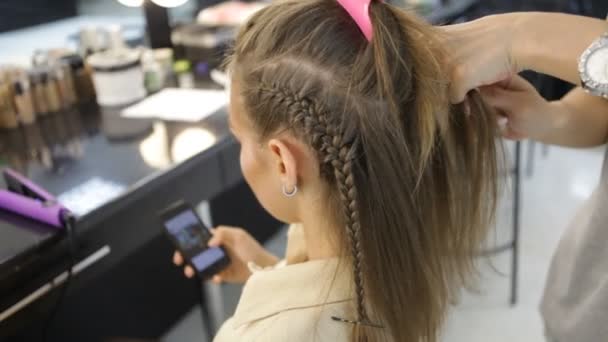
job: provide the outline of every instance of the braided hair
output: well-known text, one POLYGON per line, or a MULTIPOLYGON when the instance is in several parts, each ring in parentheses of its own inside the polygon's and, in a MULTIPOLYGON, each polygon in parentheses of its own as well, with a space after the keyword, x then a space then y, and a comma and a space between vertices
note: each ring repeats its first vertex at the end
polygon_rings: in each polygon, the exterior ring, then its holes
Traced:
POLYGON ((259 88, 259 96, 261 101, 267 101, 277 110, 284 110, 288 115, 291 128, 295 130, 301 130, 307 138, 309 143, 317 153, 322 163, 322 171, 330 168, 333 172, 327 174, 332 174, 339 193, 343 209, 343 216, 349 241, 351 255, 353 262, 353 277, 355 286, 356 298, 357 322, 368 322, 368 318, 364 302, 364 290, 362 273, 363 265, 363 257, 361 249, 361 225, 359 221, 359 211, 357 203, 357 191, 353 174, 353 163, 357 153, 357 139, 347 140, 344 134, 336 124, 330 120, 328 113, 313 99, 301 96, 289 88, 272 85, 262 84, 259 88))

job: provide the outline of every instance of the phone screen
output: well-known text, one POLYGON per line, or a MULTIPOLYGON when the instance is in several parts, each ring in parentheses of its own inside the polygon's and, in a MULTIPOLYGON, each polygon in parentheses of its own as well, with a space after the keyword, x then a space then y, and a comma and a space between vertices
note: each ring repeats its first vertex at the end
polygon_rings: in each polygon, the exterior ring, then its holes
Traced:
POLYGON ((202 272, 223 258, 225 255, 224 251, 218 247, 213 247, 209 248, 207 244, 211 236, 210 232, 206 227, 202 225, 195 213, 190 209, 186 209, 165 221, 165 226, 169 234, 171 234, 185 257, 191 260, 192 265, 196 268, 198 272, 202 272))

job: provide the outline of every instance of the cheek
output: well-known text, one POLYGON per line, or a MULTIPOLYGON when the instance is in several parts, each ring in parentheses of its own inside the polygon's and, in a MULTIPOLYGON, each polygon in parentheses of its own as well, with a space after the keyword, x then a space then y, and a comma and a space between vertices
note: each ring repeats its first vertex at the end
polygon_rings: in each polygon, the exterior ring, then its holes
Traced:
POLYGON ((258 199, 263 204, 267 201, 270 193, 273 188, 273 180, 268 163, 263 153, 257 145, 253 144, 243 143, 241 147, 240 160, 241 168, 245 179, 258 199))
POLYGON ((244 143, 241 147, 240 160, 242 172, 244 177, 257 199, 267 212, 276 218, 282 221, 288 222, 289 218, 285 213, 284 203, 277 175, 273 171, 271 163, 261 150, 256 145, 252 146, 244 143))
POLYGON ((255 155, 256 151, 246 144, 241 146, 240 153, 240 163, 241 167, 244 177, 249 185, 253 188, 254 184, 251 182, 255 182, 259 177, 261 166, 255 155))

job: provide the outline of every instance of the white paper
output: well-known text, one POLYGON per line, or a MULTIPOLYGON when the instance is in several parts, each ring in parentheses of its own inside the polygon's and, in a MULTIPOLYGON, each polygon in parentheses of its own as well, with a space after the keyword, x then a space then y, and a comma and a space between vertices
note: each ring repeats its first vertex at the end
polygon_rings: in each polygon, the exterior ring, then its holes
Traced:
POLYGON ((121 113, 122 117, 129 118, 156 118, 169 121, 199 122, 217 111, 228 104, 228 96, 226 92, 221 90, 184 89, 172 88, 167 88, 125 109, 121 113))

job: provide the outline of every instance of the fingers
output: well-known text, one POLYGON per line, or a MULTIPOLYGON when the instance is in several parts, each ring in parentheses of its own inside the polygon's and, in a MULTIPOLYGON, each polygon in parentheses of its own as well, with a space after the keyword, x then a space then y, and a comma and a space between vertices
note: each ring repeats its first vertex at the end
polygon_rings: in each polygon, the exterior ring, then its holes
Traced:
POLYGON ((226 232, 225 228, 219 227, 213 230, 212 231, 212 235, 213 234, 211 238, 208 242, 208 246, 211 247, 218 247, 223 244, 227 244, 228 240, 230 240, 230 235, 226 233, 226 232))
POLYGON ((504 138, 512 140, 517 140, 517 137, 513 130, 510 120, 513 119, 512 114, 517 101, 516 96, 518 93, 508 90, 506 90, 497 85, 493 86, 485 87, 479 90, 485 103, 495 109, 497 113, 496 117, 497 123, 500 133, 504 138))
POLYGON ((182 265, 184 261, 182 255, 177 251, 175 251, 173 257, 173 262, 176 266, 180 266, 182 265))
POLYGON ((212 278, 212 282, 215 284, 221 284, 222 282, 222 277, 219 275, 214 275, 212 278))
POLYGON ((494 86, 494 85, 505 89, 509 89, 510 88, 513 81, 513 76, 510 76, 494 84, 488 85, 490 86, 494 86))
POLYGON ((195 276, 195 272, 193 268, 189 266, 185 266, 187 267, 184 267, 184 275, 188 278, 193 278, 195 276))
POLYGON ((210 247, 218 247, 222 245, 226 246, 230 246, 234 245, 234 242, 240 238, 244 232, 241 228, 230 227, 226 226, 220 226, 212 230, 213 235, 211 239, 209 240, 208 245, 210 247))
MULTIPOLYGON (((173 261, 175 265, 180 266, 184 263, 182 255, 178 252, 176 251, 173 256, 173 261)), ((192 278, 194 277, 196 273, 192 267, 187 265, 184 268, 184 275, 188 278, 192 278)), ((220 275, 217 275, 213 276, 212 281, 216 284, 220 284, 224 281, 220 275)))
POLYGON ((507 131, 508 127, 508 118, 504 116, 500 115, 497 115, 497 123, 500 130, 503 134, 507 131))
MULTIPOLYGON (((173 263, 177 266, 181 266, 184 264, 184 260, 182 254, 177 251, 175 251, 173 257, 173 263)), ((189 266, 185 266, 184 269, 184 274, 187 278, 191 278, 195 276, 195 271, 189 266)))
POLYGON ((511 140, 519 140, 523 138, 521 135, 516 133, 512 128, 509 121, 509 118, 502 113, 500 113, 496 115, 497 124, 499 129, 500 134, 503 138, 511 140))
POLYGON ((512 91, 504 89, 498 86, 489 86, 480 88, 480 93, 484 101, 490 106, 496 109, 501 112, 509 114, 515 104, 517 94, 512 91))
POLYGON ((449 89, 449 93, 450 101, 455 104, 463 102, 469 92, 475 89, 479 89, 489 87, 499 87, 504 89, 521 90, 527 90, 527 86, 532 87, 524 79, 516 75, 514 76, 508 73, 502 73, 497 75, 491 79, 478 79, 473 73, 468 71, 466 66, 461 65, 454 68, 452 72, 451 81, 449 89))
POLYGON ((518 75, 513 75, 515 76, 510 77, 507 85, 503 87, 503 88, 515 91, 535 91, 535 90, 534 86, 525 79, 522 77, 518 75))

